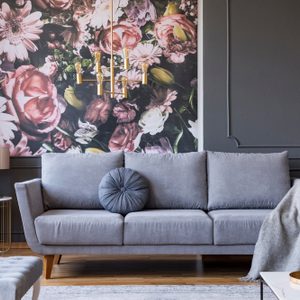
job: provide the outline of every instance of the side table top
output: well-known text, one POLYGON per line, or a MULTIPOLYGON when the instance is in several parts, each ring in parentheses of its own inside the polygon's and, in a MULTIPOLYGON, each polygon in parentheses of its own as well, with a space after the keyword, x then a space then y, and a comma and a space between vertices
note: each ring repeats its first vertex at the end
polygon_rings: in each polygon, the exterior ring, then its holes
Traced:
POLYGON ((300 285, 295 284, 291 282, 289 276, 290 272, 261 272, 260 275, 264 281, 270 288, 277 297, 278 299, 291 300, 299 300, 300 298, 300 285))
POLYGON ((4 197, 0 197, 0 202, 3 202, 12 200, 12 197, 8 196, 2 196, 4 197))

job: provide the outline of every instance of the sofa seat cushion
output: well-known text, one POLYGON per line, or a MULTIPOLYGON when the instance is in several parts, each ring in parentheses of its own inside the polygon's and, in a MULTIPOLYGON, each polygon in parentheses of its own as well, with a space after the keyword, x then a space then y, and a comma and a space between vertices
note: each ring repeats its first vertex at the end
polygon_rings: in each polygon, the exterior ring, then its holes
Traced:
POLYGON ((163 210, 156 209, 154 210, 147 210, 139 212, 133 212, 126 215, 124 222, 124 245, 137 245, 141 244, 146 245, 173 245, 178 244, 189 245, 212 244, 212 222, 206 213, 200 210, 184 210, 178 209, 171 210, 167 209, 163 210))
POLYGON ((235 245, 252 244, 252 245, 256 243, 261 226, 264 220, 269 214, 273 210, 269 209, 230 209, 226 210, 222 210, 210 211, 209 215, 213 220, 213 226, 214 230, 213 235, 215 245, 235 245))
POLYGON ((207 187, 206 164, 206 152, 196 152, 192 153, 186 153, 174 154, 170 153, 162 154, 134 153, 125 153, 125 167, 132 169, 138 172, 148 180, 150 188, 150 198, 146 206, 147 208, 170 209, 207 209, 207 187))
POLYGON ((44 213, 35 219, 35 227, 38 239, 41 244, 50 245, 121 245, 123 241, 123 218, 120 214, 112 213, 102 210, 71 210, 50 210, 44 213))

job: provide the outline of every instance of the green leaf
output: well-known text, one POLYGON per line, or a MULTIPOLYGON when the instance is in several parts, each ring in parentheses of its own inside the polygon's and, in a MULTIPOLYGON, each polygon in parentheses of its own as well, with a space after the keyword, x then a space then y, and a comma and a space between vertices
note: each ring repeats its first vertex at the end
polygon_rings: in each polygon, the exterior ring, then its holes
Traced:
POLYGON ((92 61, 89 59, 83 59, 82 62, 82 67, 87 68, 91 66, 92 65, 92 61))
POLYGON ((174 153, 178 153, 178 146, 181 139, 183 135, 183 128, 181 128, 181 129, 175 140, 173 147, 173 149, 174 153))
POLYGON ((42 146, 44 148, 49 152, 54 152, 54 151, 53 147, 49 144, 47 143, 43 143, 42 146))
POLYGON ((193 102, 193 100, 195 92, 195 88, 194 87, 191 91, 189 98, 189 104, 192 109, 195 110, 193 102))
MULTIPOLYGON (((181 127, 180 129, 176 126, 172 127, 174 126, 170 126, 170 131, 171 129, 174 134, 179 134, 181 131, 181 127)), ((165 127, 166 129, 166 126, 165 127)))
POLYGON ((184 106, 181 106, 178 110, 179 113, 181 114, 186 111, 187 108, 183 105, 184 106))
POLYGON ((69 137, 71 137, 71 135, 67 132, 58 126, 56 126, 56 129, 63 134, 69 137))
POLYGON ((74 65, 69 65, 63 70, 67 73, 74 73, 75 72, 75 68, 74 65))

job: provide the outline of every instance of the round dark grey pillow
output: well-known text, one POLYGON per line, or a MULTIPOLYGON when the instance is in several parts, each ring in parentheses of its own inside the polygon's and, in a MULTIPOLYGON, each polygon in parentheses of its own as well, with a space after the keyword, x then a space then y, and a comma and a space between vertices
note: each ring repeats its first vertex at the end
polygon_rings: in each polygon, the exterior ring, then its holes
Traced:
POLYGON ((115 213, 119 213, 125 215, 130 212, 142 210, 148 200, 149 192, 148 184, 145 178, 143 177, 137 172, 131 169, 125 168, 116 168, 107 173, 102 179, 99 186, 99 200, 104 209, 115 213))

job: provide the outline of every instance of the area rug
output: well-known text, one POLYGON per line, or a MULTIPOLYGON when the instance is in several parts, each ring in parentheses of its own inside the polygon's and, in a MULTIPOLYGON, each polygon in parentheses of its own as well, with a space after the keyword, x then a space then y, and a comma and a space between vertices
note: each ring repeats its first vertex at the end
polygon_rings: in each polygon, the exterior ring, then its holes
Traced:
MULTIPOLYGON (((109 286, 42 286, 41 289, 40 300, 120 300, 209 300, 258 300, 260 295, 259 285, 152 285, 126 286, 122 285, 114 286, 109 286)), ((264 288, 264 300, 274 300, 276 299, 268 288, 264 288)), ((24 300, 27 300, 31 299, 31 291, 24 296, 24 300)))

